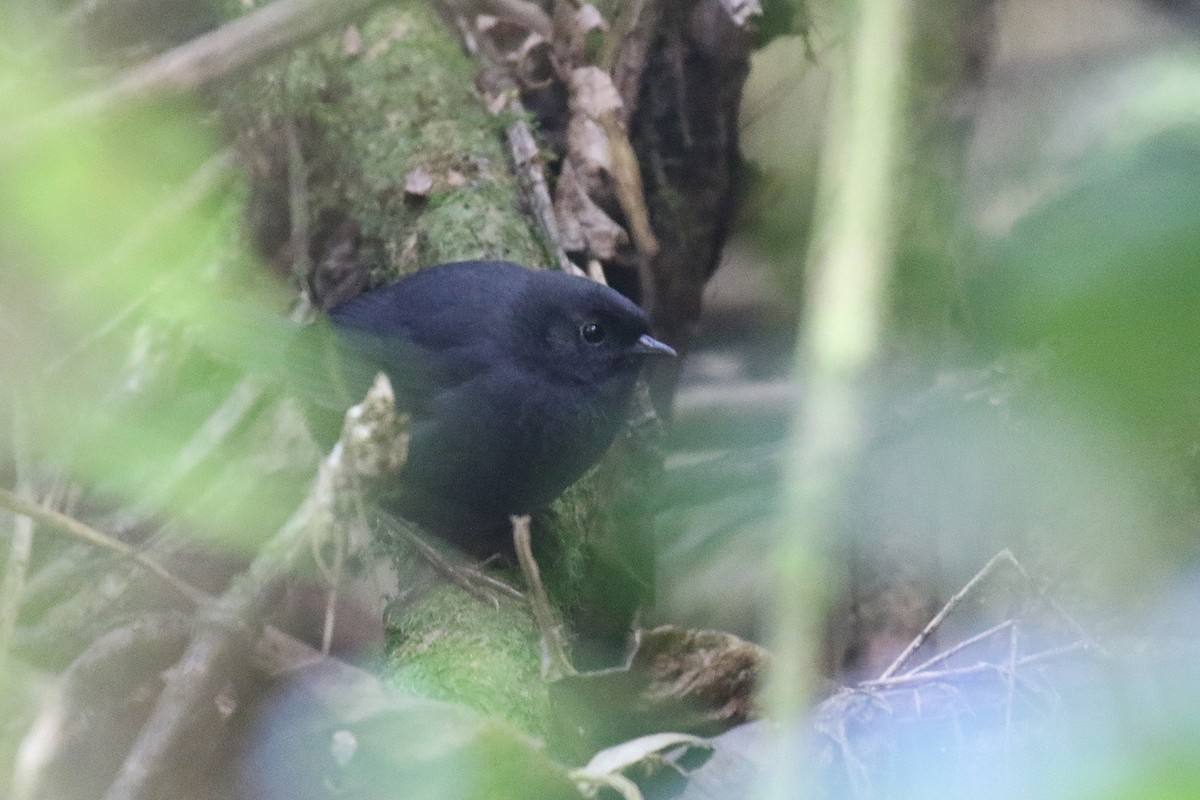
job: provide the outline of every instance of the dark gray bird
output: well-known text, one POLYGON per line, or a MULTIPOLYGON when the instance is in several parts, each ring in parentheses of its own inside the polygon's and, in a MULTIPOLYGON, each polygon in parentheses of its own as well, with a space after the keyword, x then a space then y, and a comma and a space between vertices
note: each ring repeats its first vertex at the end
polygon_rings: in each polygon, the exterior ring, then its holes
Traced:
POLYGON ((399 408, 412 412, 410 455, 396 492, 385 505, 471 553, 482 554, 504 547, 496 535, 507 531, 507 516, 544 508, 601 457, 623 425, 640 367, 647 356, 676 354, 671 348, 650 336, 647 314, 618 292, 592 281, 558 272, 531 270, 509 261, 472 261, 433 266, 391 285, 362 295, 330 310, 348 396, 360 399, 377 369, 386 372, 395 389, 399 408))

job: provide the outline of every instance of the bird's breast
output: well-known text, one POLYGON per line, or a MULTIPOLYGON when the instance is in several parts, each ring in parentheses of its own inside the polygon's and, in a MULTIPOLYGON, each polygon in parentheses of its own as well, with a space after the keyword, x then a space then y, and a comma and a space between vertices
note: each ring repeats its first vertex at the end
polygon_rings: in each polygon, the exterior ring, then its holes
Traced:
POLYGON ((478 377, 473 385, 466 384, 444 392, 414 422, 407 477, 422 484, 426 490, 452 503, 462 503, 486 513, 501 515, 530 512, 548 504, 581 475, 604 453, 617 431, 625 414, 597 392, 578 387, 505 375, 478 377))

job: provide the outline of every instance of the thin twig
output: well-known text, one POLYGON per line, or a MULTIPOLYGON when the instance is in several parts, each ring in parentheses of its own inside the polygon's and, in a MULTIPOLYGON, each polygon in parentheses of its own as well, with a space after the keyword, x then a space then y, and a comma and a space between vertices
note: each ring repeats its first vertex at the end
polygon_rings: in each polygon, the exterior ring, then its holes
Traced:
MULTIPOLYGON (((125 544, 67 515, 27 502, 15 503, 9 502, 16 496, 0 487, 0 505, 21 516, 30 518, 53 531, 77 538, 130 559, 163 579, 183 596, 199 607, 214 601, 214 597, 170 572, 164 567, 125 544)), ((263 668, 275 672, 296 667, 298 654, 304 654, 305 663, 321 659, 321 654, 274 627, 266 626, 257 659, 263 668), (271 654, 283 650, 288 651, 284 657, 271 654)))
MULTIPOLYGON (((939 682, 985 672, 1009 671, 1007 667, 1002 667, 990 662, 980 662, 975 664, 958 668, 895 676, 885 679, 877 679, 871 684, 871 689, 887 689, 916 684, 939 682)), ((1080 640, 1018 658, 1015 663, 1016 669, 1076 652, 1093 649, 1087 642, 1080 640)))
POLYGON ((1017 674, 1018 648, 1018 627, 1014 624, 1009 631, 1009 656, 1006 680, 1005 739, 1005 755, 1006 759, 1011 757, 1012 749, 1012 734, 1013 710, 1015 694, 1015 686, 1017 674))
MULTIPOLYGON (((346 530, 345 524, 336 519, 328 528, 318 528, 314 526, 310 543, 311 556, 325 582, 326 592, 322 629, 321 651, 325 656, 331 652, 339 590, 344 578, 344 567, 349 535, 346 530), (331 544, 332 557, 327 559, 323 546, 327 543, 331 544)), ((350 489, 350 493, 357 497, 361 494, 357 486, 350 489)))
POLYGON ((542 677, 548 681, 553 681, 578 674, 567 655, 562 630, 551 607, 536 561, 533 556, 531 546, 530 516, 520 515, 511 517, 514 544, 519 563, 527 585, 530 606, 536 623, 541 633, 542 665, 542 677))
POLYGON ((521 187, 531 210, 541 229, 543 239, 552 251, 557 266, 563 271, 575 274, 582 272, 566 255, 561 243, 561 238, 552 200, 539 151, 531 129, 526 120, 526 111, 515 95, 509 101, 508 111, 518 120, 507 128, 507 137, 521 187))
POLYGON ((523 598, 523 594, 508 584, 489 575, 481 570, 461 564, 456 564, 436 547, 425 540, 414 524, 402 518, 389 516, 387 529, 399 533, 415 548, 434 570, 457 585, 476 599, 498 608, 499 604, 495 597, 490 595, 480 587, 485 586, 517 599, 523 598))
MULTIPOLYGON (((1104 656, 1108 654, 1103 646, 1055 600, 1043 590, 1010 550, 1006 548, 995 554, 943 607, 878 678, 864 683, 864 687, 884 685, 943 622, 952 611, 985 579, 1002 563, 1010 565, 1042 601, 1073 628, 1083 644, 1104 656)), ((906 676, 914 675, 962 650, 1010 625, 1015 625, 1015 621, 1009 620, 964 641, 944 652, 933 657, 921 665, 907 672, 906 676)))
POLYGON ((873 683, 882 683, 891 678, 926 640, 933 632, 937 630, 947 617, 970 593, 980 583, 1002 562, 1012 563, 1014 559, 1010 551, 1005 549, 996 554, 963 586, 951 598, 878 678, 873 683))
POLYGON ((313 267, 310 252, 310 220, 308 192, 308 172, 295 121, 288 118, 284 131, 288 154, 287 167, 288 203, 290 222, 290 246, 292 261, 292 276, 306 295, 312 277, 313 267))
MULTIPOLYGON (((0 505, 25 518, 31 519, 53 531, 78 538, 131 559, 163 579, 187 599, 199 606, 212 603, 215 598, 174 575, 160 565, 124 544, 62 513, 31 504, 27 501, 13 503, 14 494, 0 488, 0 505)), ((375 683, 375 679, 368 674, 325 656, 293 637, 271 626, 266 626, 254 652, 255 661, 258 666, 271 674, 279 674, 317 663, 324 663, 348 675, 347 681, 375 683)))
POLYGON ((1010 619, 1000 623, 980 633, 968 638, 930 658, 918 666, 911 669, 903 674, 911 675, 926 671, 930 669, 937 664, 945 661, 971 646, 1015 625, 1015 621, 1010 619))
MULTIPOLYGON (((336 619, 336 612, 339 590, 344 578, 344 567, 349 535, 344 524, 336 520, 328 529, 313 529, 313 537, 310 544, 312 557, 323 577, 326 585, 326 593, 322 632, 321 652, 326 655, 330 654, 336 619), (333 558, 327 559, 322 546, 327 543, 331 544, 333 558)), ((357 486, 349 492, 356 497, 361 495, 357 486)))
POLYGON ((1109 654, 1105 647, 1055 599, 1046 590, 1025 568, 1016 558, 1012 552, 1007 550, 1001 552, 1006 553, 1012 565, 1024 579, 1029 587, 1037 594, 1039 599, 1064 620, 1088 646, 1094 649, 1101 655, 1107 657, 1109 654))
MULTIPOLYGON (((957 644, 952 647, 940 652, 919 665, 903 673, 903 677, 915 676, 927 672, 934 666, 947 660, 973 645, 1011 627, 1016 623, 1012 620, 1006 620, 957 644)), ((881 685, 885 685, 888 679, 879 678, 860 682, 857 687, 870 688, 881 685)))
MULTIPOLYGON (((507 95, 505 111, 515 119, 507 128, 506 134, 521 192, 539 227, 543 241, 551 253, 558 268, 573 274, 584 274, 567 256, 563 248, 553 202, 537 142, 527 121, 528 113, 518 96, 514 82, 501 67, 503 60, 496 45, 487 33, 480 32, 475 35, 475 44, 482 56, 483 78, 487 94, 496 96, 507 95)), ((470 31, 470 25, 465 23, 459 27, 464 31, 470 31)))
POLYGON ((7 489, 0 488, 0 506, 27 517, 34 521, 128 558, 162 579, 184 597, 197 605, 201 605, 208 599, 207 595, 176 576, 154 560, 127 544, 111 537, 69 516, 33 503, 7 489))
POLYGON ((343 525, 335 523, 328 532, 328 536, 318 536, 319 532, 315 530, 311 544, 312 556, 326 583, 326 596, 322 632, 321 653, 328 655, 331 650, 336 617, 336 612, 339 590, 343 580, 345 559, 348 538, 343 525), (327 562, 321 546, 326 542, 331 543, 333 551, 331 563, 327 562))
POLYGON ((314 537, 314 559, 326 579, 327 591, 322 636, 322 653, 328 655, 331 651, 336 618, 338 597, 344 578, 347 553, 354 548, 353 533, 360 532, 369 538, 369 527, 363 488, 357 478, 352 476, 352 484, 343 495, 349 508, 339 511, 338 521, 330 532, 334 551, 332 564, 326 564, 319 541, 314 537))

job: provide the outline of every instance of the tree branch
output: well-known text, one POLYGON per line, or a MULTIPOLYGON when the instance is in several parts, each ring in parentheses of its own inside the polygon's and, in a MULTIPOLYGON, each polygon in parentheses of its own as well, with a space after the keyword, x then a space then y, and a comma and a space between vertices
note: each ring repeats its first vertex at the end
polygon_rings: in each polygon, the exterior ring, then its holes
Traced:
POLYGON ((0 133, 0 138, 11 138, 19 142, 47 126, 56 125, 133 106, 161 97, 188 92, 243 71, 301 42, 380 4, 383 0, 277 0, 268 5, 175 48, 125 72, 110 84, 0 133))
POLYGON ((167 771, 174 756, 185 749, 198 725, 211 715, 214 699, 227 680, 228 666, 237 659, 247 632, 257 629, 299 556, 309 547, 315 531, 334 525, 339 493, 353 489, 358 481, 387 461, 378 458, 380 452, 393 446, 396 421, 393 396, 385 378, 380 376, 363 403, 348 410, 341 438, 321 464, 304 502, 244 573, 237 576, 222 597, 205 609, 203 627, 172 672, 155 708, 105 798, 109 800, 130 800, 155 796, 160 777, 167 771))

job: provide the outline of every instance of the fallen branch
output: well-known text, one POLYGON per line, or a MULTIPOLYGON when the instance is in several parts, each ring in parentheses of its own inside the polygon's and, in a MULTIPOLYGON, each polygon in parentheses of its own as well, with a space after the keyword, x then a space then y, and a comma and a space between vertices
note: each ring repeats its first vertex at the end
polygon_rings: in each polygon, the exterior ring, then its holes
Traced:
POLYGON ((58 125, 131 107, 159 98, 189 92, 249 69, 270 57, 368 10, 383 0, 343 0, 336 2, 321 0, 277 0, 268 5, 196 38, 123 73, 112 83, 0 133, 0 139, 11 138, 19 142, 47 126, 58 125))
POLYGON ((531 129, 527 121, 525 108, 515 96, 508 103, 508 112, 518 119, 507 130, 507 137, 520 183, 530 208, 538 223, 543 237, 553 252, 557 266, 566 273, 583 274, 581 270, 567 257, 562 245, 552 200, 538 148, 531 129))

